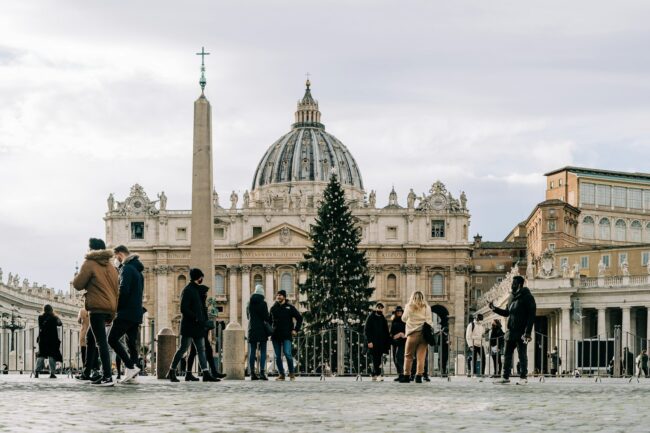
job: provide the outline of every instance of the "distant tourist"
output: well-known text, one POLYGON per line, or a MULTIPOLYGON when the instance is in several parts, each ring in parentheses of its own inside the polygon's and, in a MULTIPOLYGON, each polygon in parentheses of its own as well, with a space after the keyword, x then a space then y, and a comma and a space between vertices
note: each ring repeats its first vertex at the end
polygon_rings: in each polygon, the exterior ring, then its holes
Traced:
POLYGON ((365 324, 364 331, 367 346, 372 357, 373 368, 372 373, 372 381, 383 381, 382 366, 382 362, 384 354, 388 354, 390 350, 390 335, 387 321, 383 313, 384 309, 384 305, 379 301, 375 306, 373 313, 369 314, 365 324))
POLYGON ((119 288, 118 273, 114 266, 110 263, 113 254, 112 250, 107 250, 104 241, 100 239, 90 238, 89 243, 89 251, 78 273, 73 280, 73 285, 76 290, 85 290, 85 309, 89 312, 90 333, 94 338, 87 338, 87 362, 80 379, 85 380, 91 380, 91 367, 95 362, 98 347, 102 365, 102 376, 91 383, 97 386, 113 386, 111 363, 108 341, 106 331, 106 325, 112 322, 117 310, 119 288))
POLYGON ((549 355, 550 360, 551 362, 551 366, 550 373, 552 376, 556 376, 559 374, 560 370, 560 366, 562 365, 562 361, 557 346, 554 346, 552 351, 549 355))
POLYGON ((249 320, 248 327, 248 335, 249 351, 248 356, 250 376, 251 380, 260 380, 264 381, 269 380, 265 374, 268 338, 271 336, 271 321, 267 304, 264 298, 264 289, 261 284, 257 284, 255 290, 250 299, 247 309, 247 315, 249 320), (259 376, 256 372, 257 350, 259 350, 259 376))
POLYGON ((56 379, 56 361, 64 362, 60 350, 60 342, 58 334, 58 327, 62 326, 62 322, 55 314, 51 305, 48 304, 43 307, 43 313, 38 317, 39 333, 37 340, 38 344, 38 352, 34 376, 38 379, 39 373, 44 367, 44 361, 47 357, 49 361, 50 379, 56 379))
POLYGON ((289 377, 291 381, 295 381, 295 370, 292 353, 292 339, 300 330, 303 320, 301 315, 295 307, 287 301, 287 294, 285 290, 279 290, 276 295, 276 301, 273 305, 270 312, 273 331, 271 338, 274 350, 277 369, 279 374, 276 380, 281 381, 285 381, 285 372, 282 358, 284 353, 288 366, 289 372, 289 377))
POLYGON ((510 383, 510 376, 513 364, 513 354, 516 347, 518 353, 520 369, 519 373, 520 377, 518 384, 527 384, 527 345, 531 340, 531 334, 535 319, 536 311, 536 303, 534 298, 529 289, 524 286, 524 278, 521 276, 515 276, 512 281, 511 292, 506 308, 502 309, 495 306, 491 301, 488 307, 497 314, 508 318, 507 323, 507 331, 505 337, 505 354, 503 378, 499 383, 510 383))
MULTIPOLYGON (((83 307, 81 307, 78 313, 77 321, 81 326, 79 334, 79 342, 82 365, 79 373, 75 378, 82 381, 87 380, 83 374, 83 371, 87 364, 87 341, 90 337, 94 343, 94 338, 91 332, 89 332, 90 322, 88 311, 83 307)), ((93 365, 89 367, 91 372, 90 377, 91 380, 98 380, 101 376, 96 371, 97 365, 93 365)))
POLYGON ((409 302, 406 306, 404 311, 403 318, 406 324, 406 332, 407 338, 405 352, 405 363, 404 368, 405 374, 400 376, 399 383, 406 383, 410 382, 410 378, 406 374, 411 371, 412 364, 415 357, 417 364, 417 368, 415 380, 416 383, 422 383, 422 377, 424 373, 425 356, 427 351, 428 345, 423 336, 423 327, 426 322, 433 328, 432 316, 432 312, 421 291, 415 291, 411 296, 409 302))
POLYGON ((394 311, 390 331, 390 335, 392 339, 393 349, 393 358, 398 375, 395 381, 399 381, 400 376, 404 375, 404 356, 406 340, 406 325, 402 319, 403 309, 401 306, 397 306, 394 311))
POLYGON ((643 349, 636 359, 637 368, 638 372, 638 377, 642 376, 641 375, 641 372, 643 372, 645 377, 647 378, 649 374, 648 367, 648 357, 646 349, 643 349))
POLYGON ((167 377, 172 382, 180 382, 176 375, 176 369, 181 360, 189 348, 191 344, 195 344, 199 360, 199 364, 202 371, 202 378, 204 382, 217 382, 221 380, 214 377, 210 374, 206 359, 205 348, 205 341, 204 337, 206 329, 210 328, 211 321, 209 321, 201 300, 202 283, 204 276, 203 272, 197 268, 192 268, 190 271, 190 282, 183 290, 181 294, 181 321, 180 332, 181 336, 180 345, 173 358, 167 377))
MULTIPOLYGON (((205 327, 203 336, 206 356, 206 360, 212 376, 219 379, 226 378, 225 374, 218 373, 211 343, 210 342, 209 334, 210 330, 216 328, 213 320, 209 317, 207 305, 207 296, 209 289, 206 285, 201 285, 199 290, 204 314, 209 320, 209 325, 205 327)), ((185 377, 185 381, 198 381, 199 379, 192 374, 192 370, 197 353, 195 345, 192 345, 187 359, 185 377)))
MULTIPOLYGON (((117 311, 117 315, 113 323, 108 336, 108 340, 111 347, 125 366, 125 371, 122 383, 134 382, 141 369, 137 366, 138 360, 138 348, 137 343, 143 316, 143 300, 144 278, 142 274, 144 268, 137 254, 131 254, 126 246, 119 244, 113 251, 119 264, 119 293, 117 311), (128 347, 128 353, 120 340, 124 339, 128 347)), ((118 376, 120 376, 120 366, 117 364, 118 376)))
POLYGON ((494 371, 493 378, 497 378, 501 376, 502 372, 502 360, 501 355, 503 351, 504 343, 504 333, 502 329, 502 325, 500 320, 494 319, 492 323, 489 336, 490 348, 490 353, 494 371))
POLYGON ((477 314, 469 324, 466 329, 466 341, 470 357, 468 357, 468 377, 476 373, 478 368, 480 365, 480 373, 483 375, 485 371, 485 354, 483 348, 483 337, 485 330, 482 324, 483 317, 482 314, 477 314))

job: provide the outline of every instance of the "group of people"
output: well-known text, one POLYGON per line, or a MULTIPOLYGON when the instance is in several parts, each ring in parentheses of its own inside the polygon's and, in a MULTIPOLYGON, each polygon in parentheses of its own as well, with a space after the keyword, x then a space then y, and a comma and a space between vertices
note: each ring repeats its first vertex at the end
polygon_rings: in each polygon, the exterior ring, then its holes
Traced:
MULTIPOLYGON (((382 381, 383 377, 381 368, 384 356, 393 348, 395 365, 399 376, 395 380, 401 383, 415 382, 420 383, 428 378, 425 370, 427 352, 434 326, 432 312, 422 292, 415 290, 405 308, 396 307, 390 329, 383 312, 384 304, 377 303, 373 312, 368 316, 364 329, 367 347, 372 356, 373 365, 372 379, 382 381), (413 375, 412 368, 415 364, 415 371, 413 375)), ((490 303, 489 308, 497 314, 507 318, 507 332, 503 332, 500 320, 493 320, 489 335, 490 352, 496 371, 494 377, 503 377, 497 383, 509 383, 513 365, 513 355, 516 348, 519 358, 519 384, 527 383, 527 357, 526 346, 531 340, 531 334, 535 319, 536 307, 535 299, 529 289, 524 286, 524 277, 514 276, 510 296, 504 309, 497 307, 490 303), (504 361, 502 366, 501 356, 504 352, 504 361)), ((479 313, 468 326, 466 332, 468 351, 471 360, 468 366, 470 373, 478 364, 482 375, 485 371, 485 355, 482 345, 484 329, 481 323, 483 317, 479 313)), ((439 337, 444 339, 440 346, 445 350, 448 343, 443 332, 438 332, 439 337)))
POLYGON ((280 381, 286 380, 285 370, 283 362, 283 355, 286 360, 288 369, 288 376, 291 381, 295 380, 295 368, 292 353, 292 339, 300 330, 303 320, 297 308, 287 300, 287 294, 285 290, 279 290, 276 294, 274 303, 269 310, 262 284, 257 284, 247 306, 248 328, 248 367, 251 380, 268 380, 266 369, 267 343, 270 337, 273 346, 278 374, 275 380, 280 381))

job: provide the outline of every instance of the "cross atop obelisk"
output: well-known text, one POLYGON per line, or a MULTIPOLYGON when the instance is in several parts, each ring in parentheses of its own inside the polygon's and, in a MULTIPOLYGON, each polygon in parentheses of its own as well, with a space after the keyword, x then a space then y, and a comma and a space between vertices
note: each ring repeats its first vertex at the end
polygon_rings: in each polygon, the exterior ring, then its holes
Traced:
POLYGON ((202 47, 202 51, 200 53, 196 53, 196 55, 200 55, 202 58, 201 71, 201 75, 199 83, 200 84, 202 91, 202 95, 207 82, 205 75, 205 65, 204 60, 206 55, 210 55, 210 53, 206 52, 205 51, 204 47, 202 47))

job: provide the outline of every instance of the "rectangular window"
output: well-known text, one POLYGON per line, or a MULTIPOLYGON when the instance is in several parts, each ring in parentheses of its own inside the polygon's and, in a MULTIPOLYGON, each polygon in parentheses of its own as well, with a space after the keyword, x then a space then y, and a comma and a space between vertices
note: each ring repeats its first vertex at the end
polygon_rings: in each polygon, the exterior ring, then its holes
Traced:
POLYGON ((606 268, 609 268, 610 266, 610 255, 604 255, 600 257, 602 258, 601 259, 606 268))
POLYGON ((445 221, 443 220, 432 220, 431 223, 432 228, 431 230, 431 234, 432 238, 444 238, 445 236, 445 221))
POLYGON ((176 231, 176 240, 187 240, 187 228, 183 227, 179 227, 176 231))
POLYGON ((600 206, 611 206, 611 187, 607 185, 596 185, 596 204, 600 206))
POLYGON ((642 264, 643 266, 647 266, 650 259, 650 252, 646 251, 647 252, 642 252, 642 264))
POLYGON ((480 271, 482 269, 482 265, 475 265, 475 267, 474 267, 476 271, 480 271))
POLYGON ((618 263, 619 265, 620 266, 628 261, 627 257, 627 253, 619 253, 618 257, 619 259, 618 263))
POLYGON ((556 221, 554 220, 549 220, 548 223, 548 229, 550 232, 554 232, 556 229, 556 221))
POLYGON ((558 181, 558 185, 560 188, 563 184, 563 179, 560 178, 558 181))
POLYGON ((548 247, 550 251, 555 251, 556 247, 556 244, 554 243, 549 243, 549 246, 548 247))
POLYGON ((646 210, 650 210, 650 190, 644 190, 643 193, 643 208, 646 210))
POLYGON ((568 257, 561 257, 560 260, 560 269, 568 268, 569 262, 568 257))
POLYGON ((217 239, 224 239, 225 237, 225 228, 223 227, 218 227, 214 228, 214 238, 217 239))
POLYGON ((256 236, 262 233, 262 227, 260 226, 254 226, 252 229, 252 235, 255 236, 256 236))
POLYGON ((386 238, 389 239, 397 239, 397 227, 387 227, 386 230, 386 238))
POLYGON ((628 204, 630 208, 635 209, 642 209, 642 190, 640 189, 628 189, 628 204))
POLYGON ((131 239, 134 240, 143 240, 144 238, 144 222, 132 222, 131 225, 131 239))
POLYGON ((590 183, 580 183, 580 200, 581 204, 595 204, 595 185, 590 183))
POLYGON ((588 269, 589 267, 589 257, 587 256, 581 256, 580 259, 580 268, 583 269, 588 269))
POLYGON ((551 181, 550 184, 550 189, 553 189, 554 187, 554 181, 551 181))
POLYGON ((613 190, 613 206, 617 207, 626 208, 627 206, 627 192, 626 188, 622 187, 614 187, 613 190))

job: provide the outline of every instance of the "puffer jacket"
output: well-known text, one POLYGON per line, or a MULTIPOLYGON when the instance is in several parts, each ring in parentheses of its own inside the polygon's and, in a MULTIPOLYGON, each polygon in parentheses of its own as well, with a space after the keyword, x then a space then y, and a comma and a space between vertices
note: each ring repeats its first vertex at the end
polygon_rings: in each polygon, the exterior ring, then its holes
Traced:
POLYGON ((117 309, 119 288, 118 273, 115 267, 109 262, 114 253, 110 250, 93 250, 88 253, 78 273, 73 280, 73 286, 77 291, 85 290, 85 309, 90 313, 104 313, 115 315, 117 309))

